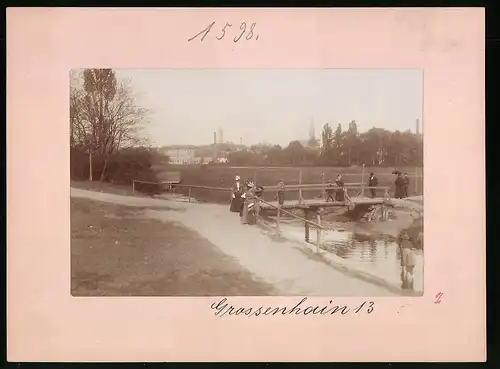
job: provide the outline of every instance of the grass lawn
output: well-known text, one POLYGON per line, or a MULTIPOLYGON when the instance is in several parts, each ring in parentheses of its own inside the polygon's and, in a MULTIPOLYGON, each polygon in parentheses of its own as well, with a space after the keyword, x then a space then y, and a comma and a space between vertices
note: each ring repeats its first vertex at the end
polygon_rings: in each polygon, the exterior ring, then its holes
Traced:
POLYGON ((232 295, 274 295, 273 287, 264 282, 257 280, 233 259, 223 253, 208 241, 196 233, 180 225, 146 218, 141 215, 142 209, 104 203, 83 199, 71 198, 71 291, 73 296, 209 296, 232 295))
MULTIPOLYGON (((266 186, 276 185, 281 178, 287 185, 299 184, 299 174, 302 170, 302 184, 322 184, 322 172, 326 183, 330 178, 333 182, 338 174, 343 174, 345 183, 360 183, 362 179, 362 167, 350 167, 346 168, 334 167, 256 167, 233 167, 223 165, 219 166, 179 165, 164 166, 164 171, 180 171, 183 184, 200 185, 216 187, 233 187, 235 175, 240 175, 242 182, 249 179, 256 179, 257 183, 266 186)), ((378 176, 379 186, 390 186, 391 197, 394 192, 394 184, 395 176, 391 174, 394 169, 409 173, 410 179, 410 196, 423 193, 423 178, 414 178, 415 168, 396 168, 366 167, 364 173, 364 180, 366 184, 370 172, 374 172, 378 176), (417 181, 417 188, 414 187, 417 181)), ((192 189, 192 196, 202 201, 227 203, 230 194, 224 192, 198 189, 192 189)), ((303 191, 304 198, 314 198, 320 195, 320 191, 303 191)), ((286 196, 289 199, 298 200, 298 192, 288 192, 286 196)), ((264 200, 271 200, 277 194, 273 193, 264 194, 264 200)), ((177 191, 187 194, 187 189, 178 189, 177 191)), ((353 195, 360 190, 354 190, 348 193, 353 195)), ((367 190, 366 195, 369 195, 367 190)))

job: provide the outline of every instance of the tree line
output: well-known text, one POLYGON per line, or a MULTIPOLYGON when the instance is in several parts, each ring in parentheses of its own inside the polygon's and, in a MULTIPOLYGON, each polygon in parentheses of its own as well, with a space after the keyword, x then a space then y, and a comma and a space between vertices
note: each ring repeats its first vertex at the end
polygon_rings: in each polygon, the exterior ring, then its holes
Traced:
POLYGON ((347 131, 343 131, 340 123, 335 129, 327 122, 323 127, 319 144, 314 139, 304 146, 298 141, 292 141, 285 148, 278 145, 267 145, 261 144, 253 145, 249 149, 232 152, 228 155, 228 163, 235 165, 307 165, 340 166, 362 165, 373 166, 423 166, 423 142, 420 136, 409 131, 391 131, 380 128, 373 128, 360 134, 355 121, 350 121, 347 131))
POLYGON ((139 179, 155 181, 156 177, 151 167, 161 154, 156 150, 150 148, 143 130, 148 121, 149 111, 137 105, 129 81, 117 79, 115 71, 111 69, 85 69, 80 71, 72 71, 70 78, 70 144, 71 178, 78 180, 86 179, 122 183, 126 183, 133 179, 139 179))

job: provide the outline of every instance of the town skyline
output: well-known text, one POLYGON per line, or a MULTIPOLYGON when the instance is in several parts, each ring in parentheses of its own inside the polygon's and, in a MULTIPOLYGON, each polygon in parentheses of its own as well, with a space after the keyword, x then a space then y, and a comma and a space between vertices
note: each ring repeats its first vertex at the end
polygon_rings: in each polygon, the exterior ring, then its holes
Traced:
POLYGON ((150 111, 150 120, 146 126, 147 136, 154 147, 182 145, 209 145, 213 143, 213 133, 223 130, 223 141, 250 146, 261 143, 285 146, 293 140, 308 140, 311 121, 314 126, 315 135, 318 140, 324 124, 328 123, 335 128, 339 122, 345 131, 350 121, 355 120, 361 133, 375 127, 395 131, 415 131, 415 121, 422 118, 422 74, 420 70, 163 70, 117 69, 117 78, 129 80, 137 103, 150 111))
MULTIPOLYGON (((243 140, 236 142, 229 140, 224 140, 224 137, 221 138, 221 128, 213 132, 216 134, 216 144, 252 147, 250 146, 261 145, 273 146, 278 145, 284 147, 290 143, 284 145, 268 141, 262 141, 254 143, 245 144, 243 140)), ((307 138, 303 137, 299 137, 289 142, 298 141, 304 146, 308 146, 308 142, 312 137, 317 141, 319 146, 321 146, 321 134, 323 126, 319 134, 311 124, 309 127, 309 135, 307 138)), ((212 141, 200 144, 192 144, 188 143, 182 144, 175 144, 159 145, 153 146, 158 148, 171 147, 199 147, 212 146, 214 143, 213 138, 212 141)), ((409 129, 399 132, 410 132, 413 134, 421 134, 421 123, 420 119, 416 119, 414 129, 409 129)), ((381 127, 372 127, 364 131, 358 131, 359 134, 365 133, 371 129, 385 129, 381 127)), ((342 132, 346 132, 348 127, 343 127, 341 124, 342 132)), ((336 129, 338 125, 331 125, 332 129, 336 129)))

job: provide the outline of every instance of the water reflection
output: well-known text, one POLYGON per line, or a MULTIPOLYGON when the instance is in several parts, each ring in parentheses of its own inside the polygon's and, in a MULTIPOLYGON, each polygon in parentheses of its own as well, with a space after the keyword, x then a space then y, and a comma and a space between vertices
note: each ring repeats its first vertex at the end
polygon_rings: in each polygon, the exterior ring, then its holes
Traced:
POLYGON ((412 257, 416 265, 413 267, 405 268, 403 265, 403 254, 395 238, 387 236, 380 236, 376 237, 362 234, 353 233, 347 242, 342 242, 334 241, 325 245, 325 250, 333 253, 337 256, 355 263, 359 263, 360 266, 392 282, 400 285, 402 289, 416 289, 423 290, 423 250, 412 249, 412 257))

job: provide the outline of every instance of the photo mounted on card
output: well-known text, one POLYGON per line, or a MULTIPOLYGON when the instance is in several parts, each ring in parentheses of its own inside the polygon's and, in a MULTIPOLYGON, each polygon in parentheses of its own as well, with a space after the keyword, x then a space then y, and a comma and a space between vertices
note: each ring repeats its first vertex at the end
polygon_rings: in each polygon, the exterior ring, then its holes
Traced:
POLYGON ((485 360, 484 174, 484 11, 480 9, 118 9, 23 8, 8 11, 8 149, 9 195, 8 282, 9 360, 16 361, 478 361, 485 360), (217 339, 207 341, 200 331, 217 332, 217 339), (230 338, 243 333, 248 346, 230 338), (463 122, 474 129, 456 130, 463 122), (459 201, 467 194, 467 210, 459 201), (142 30, 131 34, 130 25, 142 30))

